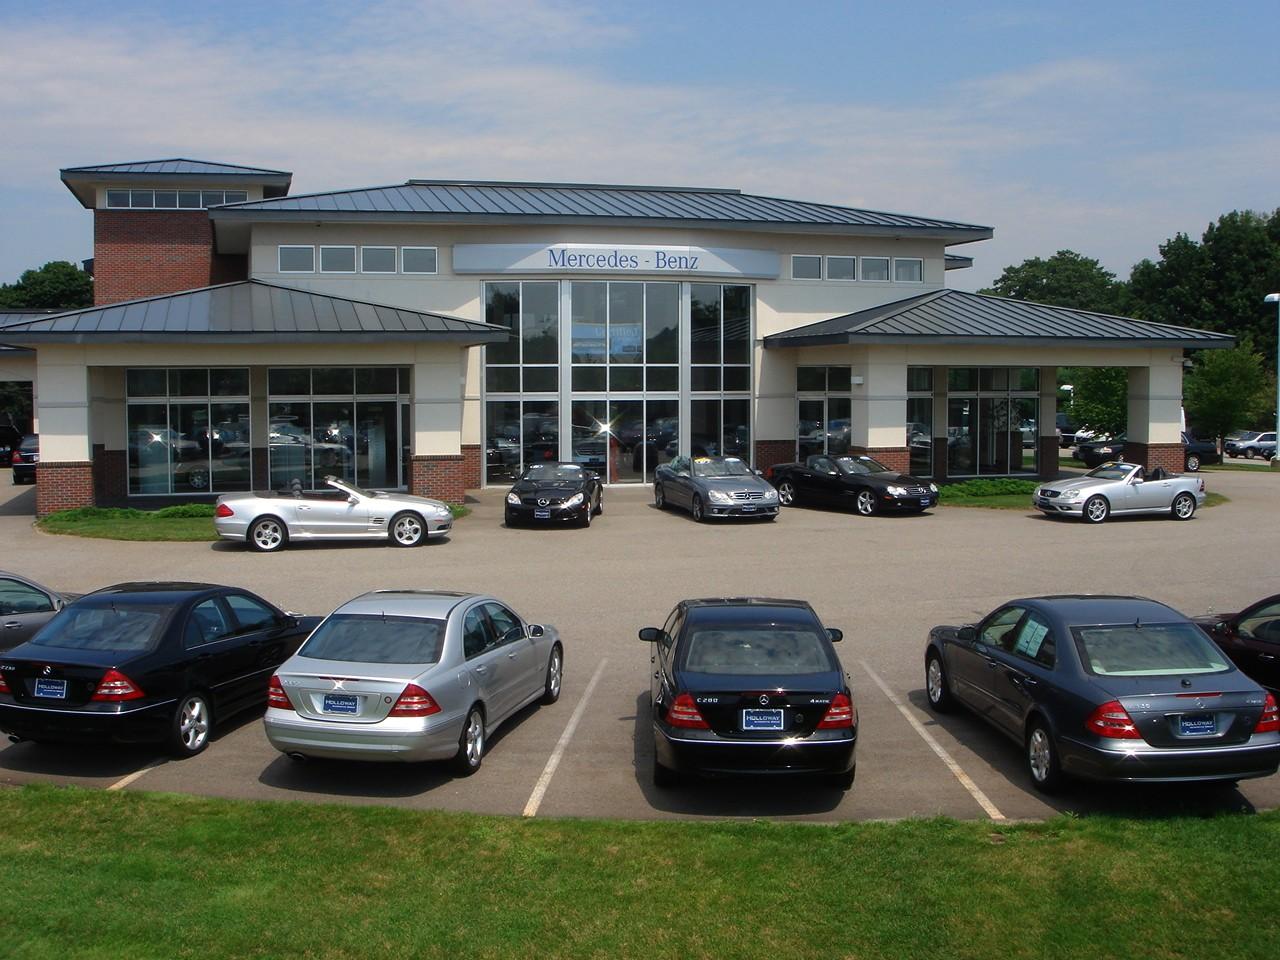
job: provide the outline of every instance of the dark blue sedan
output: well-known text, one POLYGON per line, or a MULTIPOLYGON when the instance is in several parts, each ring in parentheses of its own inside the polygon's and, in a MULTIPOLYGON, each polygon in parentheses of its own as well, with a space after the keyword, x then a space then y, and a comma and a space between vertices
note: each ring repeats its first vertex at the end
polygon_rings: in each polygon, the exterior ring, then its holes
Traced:
POLYGON ((1043 792, 1054 792, 1068 776, 1094 780, 1149 781, 1229 781, 1271 775, 1280 767, 1280 715, 1275 698, 1237 669, 1228 658, 1191 620, 1164 604, 1134 597, 1059 596, 1011 600, 974 625, 933 627, 925 651, 926 692, 931 708, 942 713, 962 704, 1022 746, 1031 784, 1043 792))

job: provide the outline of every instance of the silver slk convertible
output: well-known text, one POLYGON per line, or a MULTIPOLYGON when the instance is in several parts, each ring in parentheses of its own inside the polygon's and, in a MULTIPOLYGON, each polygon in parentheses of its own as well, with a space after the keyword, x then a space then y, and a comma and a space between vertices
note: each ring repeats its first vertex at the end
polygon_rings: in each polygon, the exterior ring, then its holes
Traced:
POLYGON ((1166 514, 1178 520, 1189 520, 1205 501, 1206 487, 1202 478, 1170 473, 1159 467, 1147 472, 1142 465, 1114 461, 1102 464, 1083 476, 1040 485, 1033 494, 1032 505, 1047 515, 1081 518, 1090 523, 1102 523, 1112 515, 1135 514, 1166 514))
POLYGON ((268 552, 280 550, 291 540, 343 539, 386 540, 395 546, 412 547, 448 534, 454 518, 448 506, 440 501, 405 494, 368 491, 329 475, 324 481, 331 490, 317 493, 292 492, 227 494, 217 498, 214 521, 215 530, 222 539, 247 542, 257 551, 268 552))
POLYGON ((554 627, 526 623, 505 604, 491 597, 441 591, 387 590, 368 593, 347 602, 327 617, 270 681, 264 730, 274 748, 297 760, 310 757, 382 761, 451 760, 457 772, 467 776, 480 767, 488 737, 503 722, 534 701, 551 704, 559 698, 563 673, 563 646, 554 627))

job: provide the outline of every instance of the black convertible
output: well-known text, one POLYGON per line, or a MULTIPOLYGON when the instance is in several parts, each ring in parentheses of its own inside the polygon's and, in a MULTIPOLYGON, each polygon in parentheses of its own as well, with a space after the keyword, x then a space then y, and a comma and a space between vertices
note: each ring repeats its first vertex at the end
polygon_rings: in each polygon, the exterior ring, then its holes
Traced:
POLYGON ((861 515, 870 516, 882 511, 921 512, 938 504, 938 489, 935 484, 896 471, 868 456, 842 455, 811 455, 803 462, 776 465, 769 470, 769 479, 777 489, 782 505, 787 506, 805 503, 844 507, 852 506, 861 515))
POLYGON ((572 522, 589 527, 593 516, 603 513, 602 484, 598 474, 575 463, 557 462, 540 462, 527 467, 506 496, 505 518, 507 526, 514 526, 526 522, 572 522))

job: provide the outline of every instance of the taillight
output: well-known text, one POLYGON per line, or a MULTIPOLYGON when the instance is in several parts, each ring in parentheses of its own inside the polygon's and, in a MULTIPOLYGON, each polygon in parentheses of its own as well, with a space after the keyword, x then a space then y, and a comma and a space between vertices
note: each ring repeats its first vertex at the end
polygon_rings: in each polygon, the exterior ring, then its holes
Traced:
POLYGON ((216 505, 215 516, 219 518, 226 518, 234 516, 234 511, 229 506, 224 503, 220 503, 216 505))
POLYGON ((428 692, 416 684, 409 683, 401 694, 389 713, 389 717, 419 717, 426 716, 440 712, 441 708, 428 692))
POLYGON ((20 451, 14 450, 11 455, 11 463, 21 463, 23 458, 20 451))
POLYGON ((287 694, 284 690, 278 675, 274 675, 270 678, 268 690, 267 706, 281 709, 292 710, 293 706, 287 694))
POLYGON ((1140 739, 1141 735, 1137 729, 1136 725, 1123 706, 1117 699, 1099 706, 1090 714, 1085 724, 1087 730, 1101 737, 1117 739, 1140 739))
POLYGON ((3 675, 0 673, 0 693, 7 694, 11 694, 11 691, 3 675))
POLYGON ((709 725, 701 715, 693 698, 689 693, 680 693, 669 706, 666 719, 668 724, 674 727, 700 729, 708 729, 709 725))
POLYGON ((824 717, 817 725, 817 729, 851 728, 856 720, 856 711, 849 697, 843 693, 839 693, 834 696, 824 717))
POLYGON ((124 674, 112 668, 107 670, 90 700, 98 702, 116 702, 133 700, 143 698, 146 694, 124 674))
POLYGON ((1253 733, 1280 732, 1280 708, 1273 694, 1267 692, 1263 709, 1253 733))

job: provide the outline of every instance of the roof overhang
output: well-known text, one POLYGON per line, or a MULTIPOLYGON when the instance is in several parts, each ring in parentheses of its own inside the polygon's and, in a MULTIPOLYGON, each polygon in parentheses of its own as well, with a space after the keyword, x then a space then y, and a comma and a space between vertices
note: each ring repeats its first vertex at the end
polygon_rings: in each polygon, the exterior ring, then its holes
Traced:
POLYGON ((188 173, 104 172, 80 171, 73 168, 60 170, 61 180, 86 209, 94 209, 96 199, 94 188, 99 185, 117 185, 158 184, 171 185, 177 188, 188 186, 238 188, 250 184, 263 186, 264 198, 286 197, 291 184, 292 174, 228 173, 224 172, 202 174, 188 173))
POLYGON ((768 349, 847 345, 937 345, 1051 347, 1092 347, 1112 349, 1145 348, 1217 349, 1234 347, 1234 338, 1214 340, 1167 338, 1112 338, 1025 336, 978 336, 862 334, 846 333, 809 336, 791 336, 777 334, 764 338, 763 345, 768 349))

